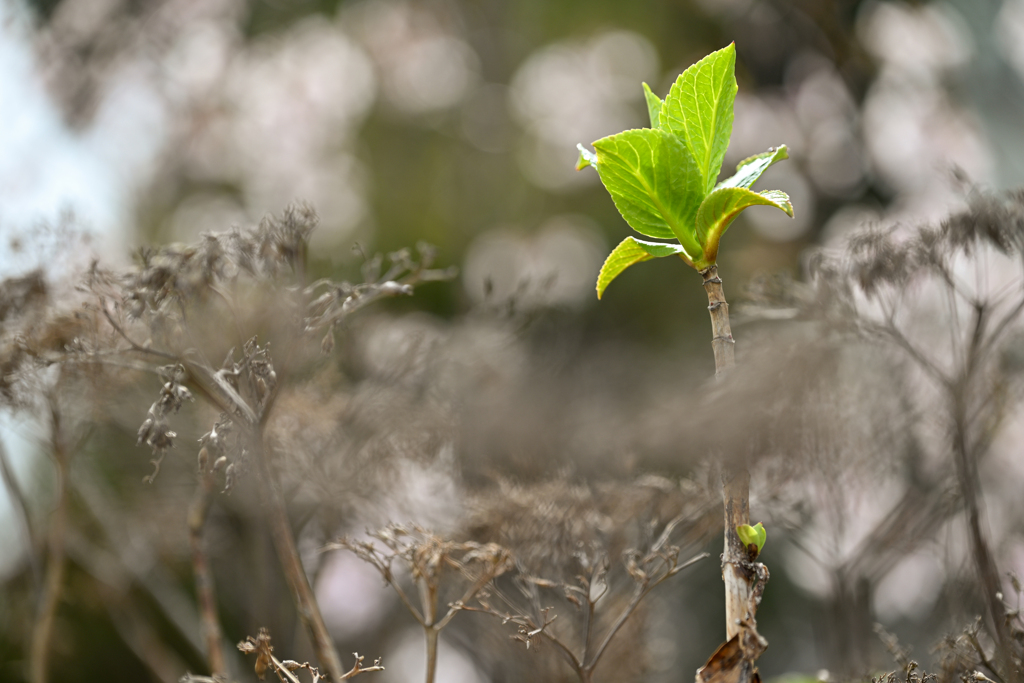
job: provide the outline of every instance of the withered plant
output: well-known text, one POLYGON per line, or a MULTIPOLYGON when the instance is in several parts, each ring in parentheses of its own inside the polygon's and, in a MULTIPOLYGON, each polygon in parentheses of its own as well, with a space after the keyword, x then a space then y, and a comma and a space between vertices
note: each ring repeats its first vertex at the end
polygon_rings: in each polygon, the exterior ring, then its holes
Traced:
MULTIPOLYGON (((561 480, 529 486, 503 485, 500 496, 478 499, 472 523, 473 534, 495 538, 514 550, 515 568, 478 593, 475 603, 465 602, 461 609, 487 614, 515 627, 512 638, 530 648, 536 644, 556 654, 581 683, 593 682, 596 670, 632 619, 634 629, 643 629, 644 619, 637 615, 645 598, 659 585, 708 556, 701 551, 683 560, 683 550, 704 544, 715 525, 714 507, 705 491, 685 479, 681 488, 655 476, 631 482, 584 485, 561 480)), ((640 678, 646 667, 643 655, 626 646, 616 654, 617 664, 604 674, 620 680, 624 676, 640 678)))
POLYGON ((393 524, 369 534, 371 540, 341 539, 326 546, 326 550, 348 550, 376 569, 396 593, 404 606, 423 629, 426 643, 426 682, 433 683, 436 679, 439 639, 441 632, 461 610, 484 593, 491 582, 512 567, 512 556, 508 550, 494 543, 458 542, 447 540, 419 527, 393 524), (403 585, 407 580, 416 588, 418 600, 411 597, 403 585))
MULTIPOLYGON (((811 269, 818 309, 835 326, 891 347, 907 361, 908 385, 923 387, 923 408, 941 416, 936 437, 937 461, 950 463, 970 544, 970 553, 985 614, 985 626, 995 645, 992 673, 1004 681, 1020 681, 1023 673, 1002 599, 1004 589, 984 515, 980 471, 1007 411, 1020 397, 1013 381, 1012 352, 1024 307, 1024 198, 1019 193, 1001 196, 973 192, 969 198, 969 207, 937 225, 907 230, 871 230, 852 238, 845 254, 818 256, 811 269)), ((933 500, 941 505, 927 523, 913 526, 918 539, 953 511, 936 496, 933 500)), ((886 532, 908 529, 906 518, 894 529, 892 519, 886 519, 871 543, 884 549, 886 532)))
MULTIPOLYGON (((1002 597, 1008 589, 997 568, 1012 558, 1000 554, 1006 535, 996 538, 986 522, 982 474, 1008 418, 1021 406, 1019 349, 1024 298, 1024 207, 1020 193, 997 195, 971 190, 965 208, 935 225, 874 227, 851 236, 843 248, 815 251, 808 260, 809 283, 763 282, 760 295, 776 304, 763 311, 771 335, 793 348, 758 370, 758 352, 747 364, 743 386, 728 386, 724 398, 748 405, 771 396, 780 407, 752 425, 767 453, 777 452, 774 462, 762 461, 761 473, 777 465, 793 483, 780 479, 776 485, 791 492, 796 519, 790 541, 802 550, 801 558, 826 570, 831 596, 829 627, 835 674, 845 677, 864 676, 871 668, 872 605, 880 584, 906 557, 934 546, 944 550, 949 615, 959 621, 982 610, 979 640, 988 644, 986 676, 1005 681, 1020 681, 1021 667, 1002 597), (897 482, 894 495, 879 495, 870 522, 844 518, 857 470, 872 471, 864 480, 897 482), (962 532, 969 544, 962 552, 943 539, 962 532), (802 524, 816 519, 818 528, 801 529, 802 524), (850 528, 858 528, 850 544, 850 528)), ((997 516, 1007 514, 1006 501, 993 496, 997 516)), ((976 670, 975 665, 959 669, 958 676, 976 670)))
MULTIPOLYGON (((168 452, 177 444, 173 416, 197 396, 220 413, 211 429, 200 440, 197 491, 187 516, 207 663, 215 676, 227 673, 213 581, 204 549, 204 523, 216 492, 229 493, 238 476, 253 470, 267 505, 270 530, 299 615, 308 632, 317 657, 332 681, 347 677, 322 618, 301 561, 280 487, 273 474, 274 445, 267 441, 266 428, 282 384, 287 386, 293 372, 333 349, 334 332, 353 312, 384 297, 411 294, 415 284, 452 277, 452 271, 432 270, 433 250, 421 245, 417 262, 407 250, 390 254, 386 271, 379 256, 366 262, 366 283, 307 281, 306 262, 307 241, 317 219, 310 208, 291 205, 280 218, 268 217, 253 229, 204 235, 198 243, 141 250, 138 267, 128 271, 111 270, 94 261, 81 286, 81 307, 73 313, 76 325, 66 325, 60 338, 50 341, 53 314, 43 311, 50 328, 34 322, 27 315, 18 336, 8 335, 4 379, 7 396, 33 391, 28 379, 52 367, 57 373, 108 371, 123 381, 124 372, 143 371, 160 377, 160 391, 138 428, 138 443, 153 450, 153 471, 145 480, 153 484, 168 452), (282 354, 276 359, 263 337, 274 339, 282 354), (225 359, 217 365, 209 360, 214 352, 225 359)), ((51 523, 46 586, 33 638, 32 657, 33 681, 45 682, 50 626, 61 588, 69 449, 56 408, 50 411, 61 501, 51 523)), ((6 283, 5 295, 16 296, 19 283, 6 283)), ((24 314, 29 305, 13 301, 11 310, 24 314)), ((20 298, 30 299, 32 286, 20 298)))

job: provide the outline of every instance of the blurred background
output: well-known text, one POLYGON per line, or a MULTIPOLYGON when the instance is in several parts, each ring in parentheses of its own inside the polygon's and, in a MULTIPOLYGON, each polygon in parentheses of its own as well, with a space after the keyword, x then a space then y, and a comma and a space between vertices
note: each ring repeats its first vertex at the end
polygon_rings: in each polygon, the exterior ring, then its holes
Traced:
MULTIPOLYGON (((140 245, 195 241, 205 232, 250 225, 299 198, 320 214, 310 254, 315 274, 354 278, 368 255, 426 242, 437 245, 439 266, 458 265, 460 276, 374 310, 339 340, 352 397, 369 381, 379 403, 409 405, 368 426, 402 430, 444 422, 407 393, 414 360, 448 353, 440 390, 457 393, 459 434, 436 458, 408 470, 371 515, 343 509, 308 533, 309 549, 333 535, 395 520, 453 527, 461 493, 500 479, 530 483, 557 475, 586 482, 654 474, 672 481, 699 472, 700 453, 672 417, 689 406, 682 397, 715 372, 704 296, 698 276, 671 259, 657 260, 622 275, 598 303, 593 285, 604 256, 629 232, 594 172, 575 172, 576 144, 648 124, 640 81, 662 96, 685 66, 735 40, 739 91, 726 167, 777 144, 789 145, 791 160, 770 169, 758 186, 788 191, 796 218, 765 208, 750 209, 730 228, 719 262, 728 297, 740 303, 764 274, 800 279, 807 248, 835 246, 858 227, 934 221, 965 205, 965 182, 1001 191, 1024 183, 1024 0, 879 1, 833 0, 420 0, 1 0, 0 19, 0 275, 11 278, 43 265, 55 283, 96 256, 111 265, 128 265, 140 245)), ((834 578, 915 475, 896 452, 874 444, 870 455, 817 474, 822 486, 793 493, 774 469, 755 485, 753 516, 771 520, 766 561, 773 571, 759 622, 771 645, 761 662, 763 677, 839 670, 855 655, 887 667, 881 646, 844 651, 846 607, 834 578), (843 519, 839 538, 807 506, 843 519), (821 537, 834 542, 828 558, 811 558, 821 537)), ((164 602, 146 592, 142 613, 156 633, 174 632, 168 609, 194 613, 182 498, 191 495, 192 452, 148 489, 146 452, 131 445, 147 399, 122 400, 121 424, 112 419, 86 459, 119 494, 87 485, 137 578, 164 586, 164 602)), ((880 563, 857 607, 910 642, 919 658, 975 604, 951 608, 963 551, 951 530, 943 542, 880 563)), ((317 587, 343 650, 385 657, 384 681, 420 680, 416 632, 380 580, 339 554, 317 587)), ((652 596, 645 681, 687 681, 722 638, 719 540, 708 540, 712 558, 652 596)), ((162 680, 159 668, 125 643, 124 626, 80 567, 72 571, 58 623, 52 666, 62 680, 162 680)), ((0 680, 23 680, 32 554, 13 505, 0 494, 0 680)), ((53 473, 30 415, 6 413, 2 441, 41 527, 53 505, 53 473)), ((1024 567, 1019 532, 1019 418, 999 445, 993 543, 1005 568, 1024 567)), ((441 680, 462 683, 507 680, 455 641, 441 655, 441 680)), ((897 433, 902 423, 871 423, 872 390, 859 385, 845 408, 863 420, 852 440, 897 433)), ((237 641, 287 610, 263 605, 225 617, 227 639, 237 641)), ((211 562, 225 583, 241 582, 245 566, 227 541, 211 562)), ((166 639, 178 662, 202 670, 196 646, 179 633, 166 639)), ((224 591, 225 614, 245 601, 243 586, 224 591)), ((223 512, 212 522, 231 537, 233 513, 223 512)), ((262 578, 261 590, 281 592, 280 578, 262 578)), ((741 347, 747 329, 741 315, 735 331, 741 347)))

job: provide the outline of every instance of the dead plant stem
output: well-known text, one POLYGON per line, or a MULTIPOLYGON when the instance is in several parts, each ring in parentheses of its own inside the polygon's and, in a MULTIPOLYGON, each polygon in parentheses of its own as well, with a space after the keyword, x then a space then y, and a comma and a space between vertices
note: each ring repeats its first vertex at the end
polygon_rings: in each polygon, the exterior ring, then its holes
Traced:
POLYGON ((426 683, 434 683, 436 674, 440 630, 433 626, 425 626, 425 631, 427 651, 426 669, 426 683))
POLYGON ((1021 678, 1014 670, 1011 639, 1007 628, 1001 596, 1001 584, 997 567, 982 526, 979 495, 980 485, 978 462, 981 452, 970 444, 967 403, 983 344, 987 319, 985 306, 976 305, 973 332, 968 346, 965 364, 962 374, 953 389, 954 445, 956 458, 956 467, 965 506, 975 565, 985 592, 985 603, 988 609, 990 621, 994 627, 998 646, 996 658, 1001 666, 1005 680, 1015 683, 1021 678))
POLYGON ((285 504, 280 491, 272 478, 267 460, 261 432, 256 432, 253 441, 269 507, 269 519, 272 537, 287 581, 292 591, 299 616, 309 635, 318 660, 327 670, 332 681, 341 681, 346 673, 342 665, 336 648, 324 622, 301 560, 291 528, 285 504))
POLYGON ((206 648, 207 662, 212 675, 225 675, 227 671, 222 645, 222 632, 218 616, 213 575, 210 569, 204 541, 204 530, 216 484, 213 474, 205 469, 200 474, 200 480, 188 514, 188 525, 198 606, 206 648))

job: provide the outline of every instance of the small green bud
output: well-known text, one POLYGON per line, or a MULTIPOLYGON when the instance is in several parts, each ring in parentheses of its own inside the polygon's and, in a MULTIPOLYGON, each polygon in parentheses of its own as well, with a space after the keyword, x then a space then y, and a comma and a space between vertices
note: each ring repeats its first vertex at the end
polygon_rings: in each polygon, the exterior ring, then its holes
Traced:
POLYGON ((737 534, 741 541, 748 549, 753 557, 759 555, 766 541, 766 531, 760 522, 753 526, 749 525, 741 525, 736 528, 737 534))

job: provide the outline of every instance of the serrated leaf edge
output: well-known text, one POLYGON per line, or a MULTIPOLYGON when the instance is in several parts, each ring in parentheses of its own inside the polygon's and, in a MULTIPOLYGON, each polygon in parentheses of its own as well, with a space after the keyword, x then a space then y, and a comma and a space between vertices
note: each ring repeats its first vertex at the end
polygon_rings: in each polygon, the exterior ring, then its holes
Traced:
POLYGON ((619 243, 606 258, 600 270, 596 284, 597 298, 601 299, 604 292, 611 283, 629 267, 648 260, 674 255, 679 255, 687 264, 692 266, 692 261, 682 245, 669 243, 655 242, 648 242, 628 236, 619 243), (605 279, 606 274, 611 268, 616 266, 615 259, 628 259, 632 257, 623 253, 637 246, 644 254, 633 253, 636 257, 631 260, 605 279), (655 254, 655 250, 665 252, 655 254))
POLYGON ((735 173, 731 176, 721 181, 713 188, 712 192, 729 187, 741 187, 749 189, 760 177, 769 168, 776 163, 789 158, 787 145, 783 144, 769 149, 768 151, 748 157, 737 164, 735 173), (753 163, 766 158, 771 158, 770 162, 761 169, 749 182, 744 185, 739 185, 732 181, 743 172, 743 169, 753 163))
MULTIPOLYGON (((729 87, 731 78, 733 101, 735 97, 735 43, 731 43, 725 47, 709 54, 683 71, 677 78, 664 101, 662 112, 666 130, 675 133, 669 121, 678 121, 684 134, 678 135, 684 142, 695 159, 702 177, 706 194, 712 191, 721 169, 721 161, 714 169, 712 163, 714 154, 716 131, 718 124, 718 106, 721 100, 721 95, 729 87), (685 108, 679 103, 681 119, 670 119, 669 114, 671 110, 670 100, 685 88, 688 79, 692 78, 695 85, 701 69, 707 67, 711 69, 711 79, 714 86, 714 67, 723 57, 729 60, 719 83, 719 98, 715 100, 715 105, 708 113, 711 117, 711 140, 704 139, 704 131, 700 130, 700 137, 705 144, 704 154, 699 154, 694 147, 690 129, 691 121, 684 115, 685 108)), ((730 121, 729 132, 726 138, 726 148, 728 147, 732 127, 730 121)), ((731 103, 728 110, 732 111, 731 103)))
MULTIPOLYGON (((668 229, 670 234, 665 235, 655 234, 650 234, 639 229, 627 220, 613 193, 609 190, 613 200, 628 225, 639 234, 660 239, 677 239, 684 249, 688 248, 695 253, 700 251, 700 245, 692 226, 690 231, 686 230, 687 225, 681 225, 679 220, 665 207, 660 196, 652 191, 646 178, 624 161, 624 166, 633 173, 642 190, 650 200, 668 229)), ((592 143, 598 153, 595 158, 602 152, 598 147, 601 143, 630 133, 645 132, 655 132, 663 136, 674 138, 680 142, 683 150, 689 153, 684 141, 669 131, 661 129, 628 129, 615 134, 604 137, 592 143)), ((626 142, 629 147, 640 156, 640 151, 630 142, 626 142)), ((609 150, 610 155, 622 157, 616 152, 609 150)), ((597 160, 593 164, 600 171, 597 160)), ((602 177, 602 183, 608 188, 602 177)))

